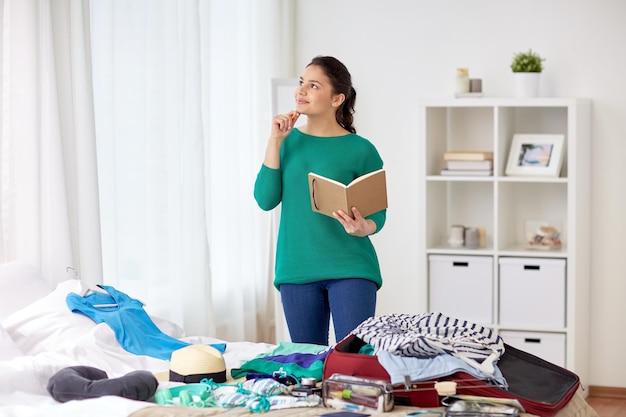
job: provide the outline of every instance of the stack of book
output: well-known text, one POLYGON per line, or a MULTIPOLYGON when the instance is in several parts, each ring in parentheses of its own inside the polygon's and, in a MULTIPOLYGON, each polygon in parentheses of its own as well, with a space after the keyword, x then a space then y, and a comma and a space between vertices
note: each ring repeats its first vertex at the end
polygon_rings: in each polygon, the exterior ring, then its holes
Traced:
POLYGON ((444 153, 445 168, 441 172, 441 176, 491 176, 493 172, 493 152, 487 151, 449 151, 444 153))

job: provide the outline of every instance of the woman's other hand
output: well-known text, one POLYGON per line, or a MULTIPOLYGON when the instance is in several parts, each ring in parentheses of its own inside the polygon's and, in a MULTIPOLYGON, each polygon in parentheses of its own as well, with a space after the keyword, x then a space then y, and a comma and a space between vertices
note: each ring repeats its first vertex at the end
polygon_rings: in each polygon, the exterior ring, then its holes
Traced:
POLYGON ((352 207, 353 218, 342 210, 340 210, 333 212, 333 216, 341 223, 347 233, 353 236, 364 237, 373 234, 376 230, 376 225, 374 221, 366 219, 362 216, 356 207, 352 207))

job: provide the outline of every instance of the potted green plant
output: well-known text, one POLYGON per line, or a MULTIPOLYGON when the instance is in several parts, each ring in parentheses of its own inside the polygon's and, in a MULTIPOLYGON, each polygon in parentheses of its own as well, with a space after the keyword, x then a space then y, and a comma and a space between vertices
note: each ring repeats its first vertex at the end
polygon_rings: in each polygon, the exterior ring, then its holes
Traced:
POLYGON ((541 73, 543 69, 543 62, 545 59, 535 52, 530 49, 526 52, 520 52, 515 54, 511 64, 511 68, 514 73, 522 72, 529 73, 541 73))
POLYGON ((543 70, 543 63, 546 59, 530 49, 528 51, 515 53, 510 67, 514 74, 515 80, 515 86, 516 96, 521 97, 535 97, 539 95, 539 91, 540 75, 543 70))

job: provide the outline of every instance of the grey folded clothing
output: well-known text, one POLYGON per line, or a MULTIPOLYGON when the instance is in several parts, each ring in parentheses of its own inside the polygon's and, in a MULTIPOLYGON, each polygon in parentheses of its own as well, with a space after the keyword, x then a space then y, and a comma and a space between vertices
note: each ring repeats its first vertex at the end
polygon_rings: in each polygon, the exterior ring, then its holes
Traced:
POLYGON ((109 395, 113 395, 135 400, 145 401, 153 396, 158 386, 158 382, 152 373, 145 371, 135 371, 118 378, 109 379, 105 371, 90 366, 72 366, 60 370, 49 379, 47 389, 53 398, 60 402, 93 398, 109 395))

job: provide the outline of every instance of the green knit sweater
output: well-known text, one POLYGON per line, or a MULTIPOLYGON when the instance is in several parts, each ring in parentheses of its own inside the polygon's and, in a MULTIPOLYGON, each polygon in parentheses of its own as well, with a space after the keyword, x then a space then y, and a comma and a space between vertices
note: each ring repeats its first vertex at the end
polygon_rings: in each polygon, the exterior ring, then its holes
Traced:
MULTIPOLYGON (((305 134, 294 128, 281 145, 281 169, 272 169, 263 164, 256 178, 254 196, 259 206, 264 210, 272 210, 282 201, 280 224, 276 252, 275 280, 274 284, 279 290, 282 283, 299 284, 338 278, 364 278, 374 281, 380 289, 382 282, 377 255, 369 237, 357 237, 347 234, 341 224, 335 219, 312 211, 308 186, 308 173, 313 172, 347 184, 357 177, 381 168, 383 163, 374 145, 366 139, 355 134, 333 137, 318 137, 305 134)), ((376 223, 376 232, 381 231, 386 219, 386 209, 367 217, 376 223)))

